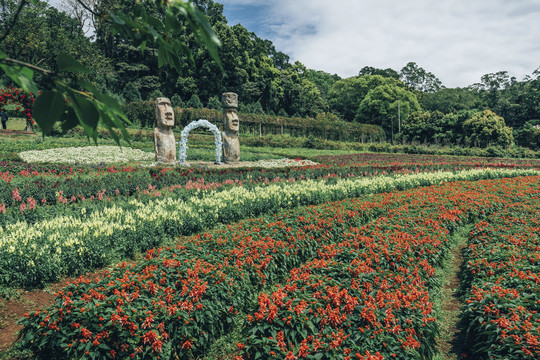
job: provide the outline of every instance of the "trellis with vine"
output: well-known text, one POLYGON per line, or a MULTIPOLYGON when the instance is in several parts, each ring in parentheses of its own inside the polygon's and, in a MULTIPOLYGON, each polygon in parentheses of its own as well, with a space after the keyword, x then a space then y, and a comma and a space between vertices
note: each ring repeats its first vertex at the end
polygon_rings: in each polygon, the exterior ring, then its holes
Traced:
POLYGON ((32 114, 32 108, 35 101, 34 94, 23 90, 11 87, 6 88, 0 88, 0 108, 4 108, 5 105, 12 104, 17 104, 15 111, 20 112, 26 117, 26 131, 33 131, 34 120, 32 114))

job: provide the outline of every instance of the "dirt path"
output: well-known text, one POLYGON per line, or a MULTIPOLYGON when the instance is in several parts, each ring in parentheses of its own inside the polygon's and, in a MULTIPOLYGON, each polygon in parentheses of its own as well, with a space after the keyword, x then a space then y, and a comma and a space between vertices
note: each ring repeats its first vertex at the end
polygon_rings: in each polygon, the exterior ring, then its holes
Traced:
POLYGON ((470 226, 463 229, 456 234, 458 243, 451 253, 445 270, 445 274, 443 286, 441 290, 442 306, 441 305, 442 316, 440 320, 440 334, 438 344, 438 348, 440 352, 439 359, 450 360, 466 359, 465 351, 461 337, 461 332, 459 326, 461 305, 462 305, 459 295, 460 282, 459 275, 464 259, 462 253, 467 245, 467 235, 471 228, 470 226))
POLYGON ((25 313, 45 307, 51 304, 54 297, 52 293, 42 290, 37 290, 33 291, 22 291, 17 295, 13 295, 15 298, 8 300, 4 299, 0 300, 0 352, 8 349, 16 339, 17 333, 22 327, 16 323, 25 313))
MULTIPOLYGON (((16 339, 18 331, 22 329, 22 326, 18 325, 17 321, 23 317, 25 313, 48 307, 53 304, 56 293, 76 279, 77 278, 67 278, 60 282, 48 285, 46 288, 29 291, 23 290, 8 290, 7 300, 5 294, 0 299, 0 358, 5 358, 2 353, 11 347, 16 339)), ((104 276, 107 269, 102 269, 95 272, 84 275, 85 278, 96 280, 104 276)))
POLYGON ((35 133, 30 131, 20 130, 4 129, 0 129, 0 136, 5 136, 24 135, 38 135, 35 133))

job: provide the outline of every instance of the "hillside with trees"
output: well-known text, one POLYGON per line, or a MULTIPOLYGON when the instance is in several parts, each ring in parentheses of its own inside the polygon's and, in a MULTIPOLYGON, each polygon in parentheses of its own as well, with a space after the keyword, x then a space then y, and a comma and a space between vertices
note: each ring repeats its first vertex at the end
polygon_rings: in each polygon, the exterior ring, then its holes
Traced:
MULTIPOLYGON (((221 42, 219 53, 220 65, 197 37, 197 30, 189 19, 178 18, 182 30, 177 40, 191 53, 172 65, 163 62, 167 57, 160 46, 118 32, 104 14, 123 14, 129 18, 138 18, 135 0, 68 0, 60 11, 42 1, 26 2, 16 22, 11 21, 24 0, 4 0, 2 4, 0 49, 8 56, 53 72, 58 72, 57 55, 67 53, 91 71, 84 73, 68 73, 65 80, 72 85, 84 80, 120 104, 139 102, 161 96, 169 97, 175 107, 219 109, 221 92, 234 91, 240 96, 240 112, 289 118, 330 118, 352 123, 378 125, 384 130, 387 141, 446 145, 506 147, 515 144, 536 149, 540 148, 540 68, 522 80, 511 77, 506 71, 483 75, 480 82, 464 88, 446 88, 437 77, 412 61, 399 70, 362 66, 357 76, 346 78, 307 67, 298 61, 291 63, 289 56, 277 50, 271 41, 263 39, 241 25, 229 25, 223 13, 223 5, 212 0, 198 0, 192 1, 207 18, 209 24, 221 42)), ((144 13, 168 24, 170 20, 155 1, 140 1, 144 13)), ((36 73, 35 79, 41 91, 50 90, 51 84, 46 75, 36 73)), ((1 75, 0 84, 2 88, 12 85, 9 76, 1 75)))

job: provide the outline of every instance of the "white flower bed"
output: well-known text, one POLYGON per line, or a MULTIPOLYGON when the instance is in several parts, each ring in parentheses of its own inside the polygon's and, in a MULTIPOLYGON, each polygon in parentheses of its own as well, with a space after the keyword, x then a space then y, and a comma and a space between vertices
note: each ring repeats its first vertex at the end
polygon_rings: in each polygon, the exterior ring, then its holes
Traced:
POLYGON ((283 159, 261 160, 254 162, 252 166, 257 167, 271 168, 280 167, 306 166, 313 165, 317 165, 319 164, 310 160, 303 159, 297 160, 285 158, 283 159))
MULTIPOLYGON (((19 155, 23 161, 30 163, 40 162, 51 163, 70 163, 89 164, 110 163, 149 161, 154 161, 154 153, 146 152, 138 149, 134 149, 127 147, 119 147, 115 145, 109 146, 95 146, 77 147, 59 148, 43 150, 36 150, 21 152, 19 155)), ((245 166, 261 167, 268 168, 300 166, 317 165, 318 163, 309 160, 301 159, 296 160, 285 158, 284 159, 262 160, 254 162, 246 162, 245 166)), ((164 164, 153 163, 145 166, 155 166, 164 164)), ((175 164, 168 164, 168 166, 181 165, 177 163, 175 164)))
POLYGON ((36 150, 21 152, 19 155, 23 161, 30 163, 38 162, 57 163, 78 163, 82 164, 111 163, 135 161, 150 161, 154 160, 154 154, 137 149, 133 149, 128 147, 121 147, 114 145, 112 146, 95 146, 77 147, 59 148, 43 150, 36 150))

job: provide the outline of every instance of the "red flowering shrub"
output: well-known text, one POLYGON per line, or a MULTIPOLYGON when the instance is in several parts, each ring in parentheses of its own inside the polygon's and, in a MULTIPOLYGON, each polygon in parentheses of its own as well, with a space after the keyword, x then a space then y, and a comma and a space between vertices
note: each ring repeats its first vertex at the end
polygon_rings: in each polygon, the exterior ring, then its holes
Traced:
POLYGON ((21 112, 26 118, 27 124, 33 125, 34 121, 32 115, 32 108, 35 101, 35 97, 34 94, 25 92, 24 90, 9 87, 6 89, 0 89, 0 107, 9 104, 16 104, 19 106, 14 110, 21 112))
POLYGON ((321 243, 331 243, 336 236, 350 226, 369 219, 400 203, 394 199, 406 200, 406 196, 389 194, 376 197, 377 201, 358 205, 363 212, 360 218, 357 212, 340 211, 337 215, 321 221, 321 210, 327 215, 342 207, 339 203, 287 212, 280 216, 253 220, 236 225, 214 235, 205 234, 192 237, 190 241, 175 249, 148 250, 145 260, 130 267, 122 266, 95 283, 81 279, 59 293, 53 310, 33 312, 22 322, 26 325, 21 334, 23 346, 43 355, 59 358, 79 358, 88 350, 97 357, 110 357, 111 351, 120 358, 134 356, 141 358, 169 357, 173 354, 182 358, 190 358, 202 352, 231 325, 231 317, 236 311, 245 309, 251 300, 250 295, 261 289, 264 284, 278 282, 286 276, 287 270, 313 257, 321 243), (93 345, 99 334, 98 346, 93 345), (162 331, 155 332, 159 324, 162 331))
MULTIPOLYGON (((353 353, 360 358, 369 352, 379 352, 385 359, 398 358, 432 358, 435 351, 435 338, 437 331, 430 295, 435 283, 435 267, 450 247, 450 230, 498 204, 512 201, 511 196, 493 189, 496 183, 482 182, 478 183, 456 183, 414 191, 414 196, 408 202, 365 226, 352 228, 343 234, 340 242, 322 246, 315 259, 291 271, 286 283, 270 294, 259 294, 257 310, 248 315, 249 326, 245 330, 245 354, 248 359, 287 358, 288 354, 297 358, 318 359, 320 354, 332 359, 350 359, 353 353)), ((522 183, 523 188, 534 186, 534 182, 528 180, 522 183)))
POLYGON ((468 290, 468 297, 464 306, 464 318, 467 324, 467 340, 475 357, 481 359, 540 359, 540 192, 538 188, 523 191, 518 202, 507 205, 501 210, 491 215, 484 221, 478 222, 470 235, 469 245, 467 250, 466 277, 465 285, 468 290))

